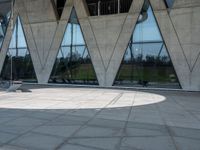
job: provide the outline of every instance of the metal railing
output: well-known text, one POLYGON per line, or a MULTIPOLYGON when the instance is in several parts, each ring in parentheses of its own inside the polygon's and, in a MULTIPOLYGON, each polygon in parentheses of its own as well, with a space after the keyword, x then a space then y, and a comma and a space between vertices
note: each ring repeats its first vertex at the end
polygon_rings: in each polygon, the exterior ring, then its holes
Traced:
POLYGON ((91 16, 98 16, 102 15, 115 14, 124 13, 128 12, 132 2, 132 0, 111 0, 105 1, 99 0, 98 2, 94 3, 89 3, 88 6, 90 13, 91 16))

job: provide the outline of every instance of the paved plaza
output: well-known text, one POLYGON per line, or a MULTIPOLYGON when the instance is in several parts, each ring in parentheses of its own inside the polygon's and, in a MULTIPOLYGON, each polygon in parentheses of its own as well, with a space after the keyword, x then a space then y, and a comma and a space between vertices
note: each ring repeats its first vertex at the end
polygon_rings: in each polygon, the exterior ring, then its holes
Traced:
POLYGON ((24 93, 19 92, 13 93, 0 92, 0 150, 89 150, 200 150, 200 93, 196 93, 173 91, 143 91, 125 90, 78 88, 38 88, 31 89, 32 92, 24 93))

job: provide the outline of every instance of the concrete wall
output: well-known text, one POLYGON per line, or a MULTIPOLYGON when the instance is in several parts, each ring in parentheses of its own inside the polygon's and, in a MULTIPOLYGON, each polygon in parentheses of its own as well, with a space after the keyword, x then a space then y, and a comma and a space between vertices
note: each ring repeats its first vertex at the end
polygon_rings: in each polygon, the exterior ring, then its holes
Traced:
MULTIPOLYGON (((119 68, 132 33, 144 1, 145 0, 134 0, 132 5, 128 13, 103 16, 90 16, 84 0, 67 0, 61 19, 58 19, 56 10, 51 0, 16 0, 14 11, 14 21, 19 14, 21 18, 27 42, 32 58, 35 70, 39 83, 47 83, 50 75, 59 49, 70 14, 73 7, 75 8, 89 51, 100 86, 112 86, 113 83, 119 68)), ((174 66, 181 85, 184 90, 196 91, 200 91, 200 0, 176 0, 172 9, 167 10, 163 0, 150 0, 159 26, 174 66)), ((11 28, 11 21, 0 53, 0 71, 2 68, 3 64, 11 37, 12 33, 11 28)))

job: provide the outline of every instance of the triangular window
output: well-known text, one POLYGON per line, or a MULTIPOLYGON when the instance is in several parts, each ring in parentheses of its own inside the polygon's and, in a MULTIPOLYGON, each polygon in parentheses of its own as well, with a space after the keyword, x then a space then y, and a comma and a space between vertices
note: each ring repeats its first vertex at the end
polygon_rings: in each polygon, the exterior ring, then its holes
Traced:
POLYGON ((21 22, 19 17, 18 17, 14 28, 11 40, 7 54, 5 60, 1 75, 1 78, 4 80, 18 80, 26 82, 37 82, 37 81, 33 65, 31 58, 31 56, 28 49, 24 33, 21 22))
POLYGON ((156 20, 151 6, 148 0, 146 0, 142 9, 141 13, 139 17, 134 31, 132 35, 126 51, 120 68, 115 80, 114 85, 127 86, 143 86, 147 87, 170 88, 180 88, 180 86, 171 60, 159 29, 156 20))
POLYGON ((49 81, 50 83, 67 84, 98 84, 98 83, 94 69, 92 63, 86 44, 83 35, 77 16, 77 15, 74 8, 73 7, 71 14, 61 45, 59 52, 57 56, 51 76, 49 81))
POLYGON ((1 15, 0 22, 0 48, 2 46, 3 42, 3 41, 5 37, 6 32, 9 21, 10 19, 11 13, 10 9, 9 11, 4 11, 6 10, 2 11, 2 13, 0 10, 1 15))

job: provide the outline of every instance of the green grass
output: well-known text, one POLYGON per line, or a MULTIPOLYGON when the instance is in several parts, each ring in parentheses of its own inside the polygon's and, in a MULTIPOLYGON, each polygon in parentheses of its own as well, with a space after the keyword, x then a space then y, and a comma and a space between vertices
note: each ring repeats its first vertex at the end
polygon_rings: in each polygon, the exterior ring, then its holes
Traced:
POLYGON ((61 71, 56 72, 56 74, 51 76, 51 78, 60 78, 64 77, 65 79, 78 80, 97 80, 95 72, 93 68, 92 64, 82 64, 77 67, 71 70, 72 74, 71 75, 69 70, 65 70, 65 72, 61 72, 61 71))
POLYGON ((117 76, 117 80, 120 81, 124 80, 135 81, 140 81, 138 80, 153 82, 172 82, 172 80, 176 79, 176 76, 173 68, 171 67, 138 67, 130 65, 122 65, 119 72, 117 76))

